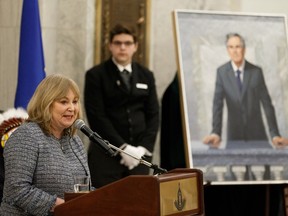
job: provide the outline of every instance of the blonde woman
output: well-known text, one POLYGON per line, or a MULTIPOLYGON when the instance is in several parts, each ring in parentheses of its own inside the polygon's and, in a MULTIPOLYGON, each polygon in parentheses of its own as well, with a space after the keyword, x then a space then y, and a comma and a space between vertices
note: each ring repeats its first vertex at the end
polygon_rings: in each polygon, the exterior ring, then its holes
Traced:
POLYGON ((20 126, 10 137, 6 143, 4 151, 5 169, 5 177, 3 198, 0 209, 0 215, 49 215, 57 205, 64 203, 64 193, 73 191, 73 176, 78 175, 83 175, 90 176, 87 160, 87 156, 82 142, 76 134, 76 130, 73 126, 74 121, 81 117, 80 93, 78 87, 74 81, 61 75, 55 74, 46 77, 39 85, 29 103, 27 109, 29 117, 27 121, 20 126))

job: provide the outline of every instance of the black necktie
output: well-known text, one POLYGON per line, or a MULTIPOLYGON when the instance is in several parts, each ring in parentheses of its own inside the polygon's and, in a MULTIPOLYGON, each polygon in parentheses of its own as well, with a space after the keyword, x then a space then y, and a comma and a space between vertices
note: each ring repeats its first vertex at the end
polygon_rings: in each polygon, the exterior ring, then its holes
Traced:
POLYGON ((130 76, 131 76, 129 72, 125 69, 120 73, 123 80, 128 90, 130 90, 131 86, 130 81, 130 76))
POLYGON ((240 77, 241 71, 239 70, 236 71, 237 75, 236 79, 237 81, 238 87, 241 93, 242 89, 242 82, 240 77))

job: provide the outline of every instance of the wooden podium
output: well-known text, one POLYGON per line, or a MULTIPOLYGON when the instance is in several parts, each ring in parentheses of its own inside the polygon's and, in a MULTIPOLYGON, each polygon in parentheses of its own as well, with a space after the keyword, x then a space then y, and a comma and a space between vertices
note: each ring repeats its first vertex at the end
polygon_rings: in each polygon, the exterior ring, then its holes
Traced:
POLYGON ((177 216, 191 215, 204 216, 204 198, 203 175, 201 171, 197 169, 176 169, 164 174, 156 176, 140 175, 135 175, 127 177, 86 194, 80 194, 75 198, 71 199, 63 204, 56 207, 54 212, 54 216, 80 216, 91 216, 93 215, 118 216, 137 215, 150 216, 170 215, 177 216))

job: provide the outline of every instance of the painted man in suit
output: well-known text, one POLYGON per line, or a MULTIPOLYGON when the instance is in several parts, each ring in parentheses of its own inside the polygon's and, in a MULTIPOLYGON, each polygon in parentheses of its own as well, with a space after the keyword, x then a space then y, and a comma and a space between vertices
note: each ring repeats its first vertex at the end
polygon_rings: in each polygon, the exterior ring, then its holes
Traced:
POLYGON ((279 133, 273 105, 266 86, 262 70, 261 68, 252 64, 245 59, 245 42, 242 36, 236 33, 232 34, 228 34, 226 40, 226 47, 231 60, 217 69, 217 75, 213 103, 213 126, 212 133, 204 138, 203 142, 210 145, 212 147, 219 147, 221 140, 222 118, 224 101, 225 99, 228 111, 227 138, 227 142, 232 141, 268 141, 261 113, 261 104, 263 106, 268 124, 272 142, 276 147, 281 147, 283 140, 279 133))
MULTIPOLYGON (((154 76, 152 72, 138 63, 132 61, 132 57, 137 50, 137 38, 132 30, 127 27, 118 24, 110 31, 109 48, 112 55, 110 59, 88 70, 86 74, 84 95, 86 112, 89 124, 92 130, 98 133, 103 138, 112 144, 139 158, 145 155, 145 160, 150 161, 154 147, 159 125, 159 109, 154 76)), ((88 152, 88 159, 92 180, 92 185, 97 188, 118 180, 129 175, 145 174, 149 174, 149 168, 138 161, 123 153, 117 153, 113 158, 106 154, 95 144, 91 142, 88 152)))

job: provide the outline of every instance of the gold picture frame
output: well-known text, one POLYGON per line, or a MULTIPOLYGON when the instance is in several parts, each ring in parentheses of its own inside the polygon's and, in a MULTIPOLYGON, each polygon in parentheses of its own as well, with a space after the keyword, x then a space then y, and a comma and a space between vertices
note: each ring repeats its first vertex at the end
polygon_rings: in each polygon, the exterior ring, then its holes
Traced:
POLYGON ((97 0, 96 2, 95 39, 95 65, 108 58, 110 55, 108 47, 109 41, 109 31, 115 24, 120 23, 130 26, 134 28, 138 37, 138 49, 134 56, 135 60, 145 66, 149 67, 149 57, 150 35, 150 14, 151 0, 97 0), (129 13, 126 11, 129 10, 129 13))

